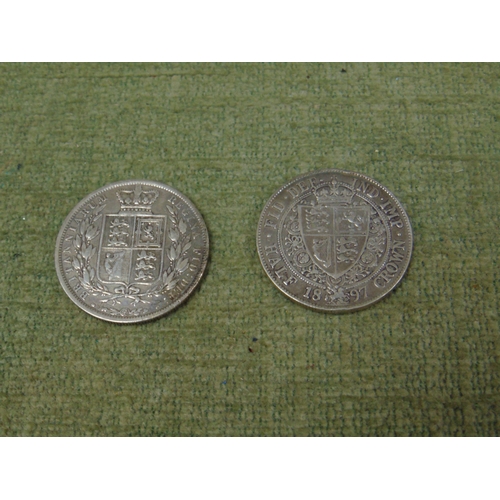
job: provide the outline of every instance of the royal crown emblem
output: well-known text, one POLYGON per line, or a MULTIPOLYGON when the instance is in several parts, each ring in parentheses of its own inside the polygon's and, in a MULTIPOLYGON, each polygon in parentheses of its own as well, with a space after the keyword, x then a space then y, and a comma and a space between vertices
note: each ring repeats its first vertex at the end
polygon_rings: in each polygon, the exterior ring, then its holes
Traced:
POLYGON ((159 192, 155 190, 144 190, 141 185, 137 185, 134 190, 120 190, 116 193, 121 205, 121 211, 130 212, 130 211, 139 212, 151 212, 151 207, 158 197, 159 196, 159 192))
POLYGON ((364 251, 369 231, 370 207, 365 203, 354 205, 353 201, 355 194, 351 187, 333 180, 330 184, 318 185, 314 191, 315 201, 311 204, 298 206, 299 225, 304 244, 310 257, 317 266, 335 279, 340 277, 355 265, 364 251))
POLYGON ((335 204, 350 204, 354 195, 354 193, 350 187, 344 186, 336 181, 334 179, 331 184, 319 187, 314 190, 314 194, 316 198, 318 204, 324 205, 335 204))

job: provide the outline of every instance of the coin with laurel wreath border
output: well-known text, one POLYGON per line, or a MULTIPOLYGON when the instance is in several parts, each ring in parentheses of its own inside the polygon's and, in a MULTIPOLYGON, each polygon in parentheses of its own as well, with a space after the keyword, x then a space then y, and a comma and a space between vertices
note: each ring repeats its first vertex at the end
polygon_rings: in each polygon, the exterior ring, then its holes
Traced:
POLYGON ((263 209, 257 228, 257 246, 260 259, 265 272, 277 288, 293 301, 316 310, 330 312, 346 312, 358 310, 370 306, 384 297, 400 283, 408 267, 411 258, 413 243, 413 234, 409 218, 403 206, 388 189, 376 181, 362 174, 340 170, 332 169, 302 175, 286 184, 274 193, 263 209))
POLYGON ((208 260, 209 248, 208 231, 201 215, 190 200, 172 187, 156 182, 141 180, 130 180, 110 184, 88 195, 73 209, 64 222, 57 238, 55 256, 56 270, 63 289, 74 303, 89 314, 104 320, 117 323, 135 323, 157 318, 173 310, 190 296, 202 278, 208 260))

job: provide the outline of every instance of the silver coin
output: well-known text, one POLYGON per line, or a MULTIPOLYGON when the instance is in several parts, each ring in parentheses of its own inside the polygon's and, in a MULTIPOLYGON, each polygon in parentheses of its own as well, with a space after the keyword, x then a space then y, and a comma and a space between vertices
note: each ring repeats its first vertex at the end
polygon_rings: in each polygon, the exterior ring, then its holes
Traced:
POLYGON ((73 302, 86 312, 101 319, 118 323, 134 323, 154 319, 173 310, 188 298, 202 278, 208 260, 209 246, 208 231, 201 215, 189 199, 174 189, 161 183, 139 180, 131 180, 110 184, 90 194, 73 209, 64 222, 58 236, 55 255, 56 269, 62 287, 73 302))
POLYGON ((362 309, 380 300, 398 285, 409 265, 413 243, 413 235, 409 218, 401 204, 390 191, 379 183, 362 174, 333 169, 302 175, 283 186, 270 198, 260 217, 257 233, 257 246, 260 259, 266 273, 279 290, 296 302, 317 310, 331 312, 346 312, 362 309))

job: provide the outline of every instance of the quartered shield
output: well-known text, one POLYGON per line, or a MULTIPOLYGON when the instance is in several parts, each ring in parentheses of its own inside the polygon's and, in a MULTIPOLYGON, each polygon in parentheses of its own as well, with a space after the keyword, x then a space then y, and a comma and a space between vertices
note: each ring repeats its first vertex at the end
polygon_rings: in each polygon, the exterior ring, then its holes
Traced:
POLYGON ((354 266, 362 254, 366 244, 369 230, 370 206, 336 205, 298 205, 298 210, 300 229, 306 248, 311 258, 317 266, 334 278, 338 278, 354 266))
POLYGON ((128 286, 132 284, 141 285, 153 284, 160 278, 161 270, 163 266, 164 244, 166 217, 162 215, 140 214, 107 214, 103 217, 101 237, 102 237, 98 259, 98 278, 105 283, 116 283, 128 286))

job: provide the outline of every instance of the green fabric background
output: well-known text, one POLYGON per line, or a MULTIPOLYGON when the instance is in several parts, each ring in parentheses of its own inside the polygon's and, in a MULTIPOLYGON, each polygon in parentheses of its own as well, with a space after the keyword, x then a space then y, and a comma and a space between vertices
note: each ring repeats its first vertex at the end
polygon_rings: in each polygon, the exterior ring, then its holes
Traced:
POLYGON ((496 64, 6 64, 0 65, 0 198, 2 214, 0 252, 0 431, 1 435, 170 436, 428 436, 492 436, 500 433, 498 282, 500 151, 498 137, 500 65, 496 64), (402 284, 386 299, 364 311, 343 315, 318 314, 293 303, 275 289, 262 270, 255 248, 256 225, 265 202, 278 187, 301 173, 332 167, 358 171, 374 178, 392 190, 408 210, 414 228, 415 242, 412 264, 402 284), (53 258, 56 236, 65 217, 80 199, 108 182, 140 177, 169 184, 189 197, 203 214, 211 236, 211 257, 205 278, 192 298, 174 313, 147 324, 121 326, 100 321, 81 311, 68 299, 57 281, 53 258))

